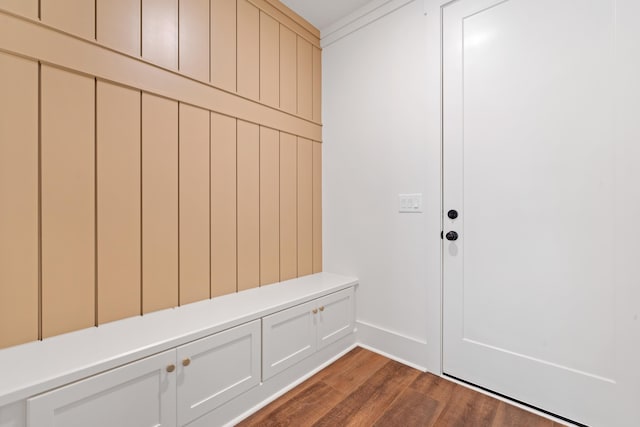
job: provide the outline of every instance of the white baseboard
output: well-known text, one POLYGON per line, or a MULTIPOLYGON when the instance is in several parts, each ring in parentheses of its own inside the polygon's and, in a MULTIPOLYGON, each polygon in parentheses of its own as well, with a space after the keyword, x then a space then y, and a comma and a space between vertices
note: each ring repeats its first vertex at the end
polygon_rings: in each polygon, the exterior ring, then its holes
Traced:
POLYGON ((391 359, 423 371, 427 371, 427 343, 383 328, 360 321, 356 322, 357 329, 356 338, 357 344, 364 348, 380 354, 391 359))

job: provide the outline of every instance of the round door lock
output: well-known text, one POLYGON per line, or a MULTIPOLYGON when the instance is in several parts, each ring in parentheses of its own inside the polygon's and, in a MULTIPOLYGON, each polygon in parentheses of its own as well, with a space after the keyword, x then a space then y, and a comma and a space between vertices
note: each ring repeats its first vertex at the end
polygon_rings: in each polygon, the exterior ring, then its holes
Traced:
POLYGON ((449 210, 447 214, 448 218, 452 219, 456 219, 458 216, 458 212, 455 210, 449 210))
POLYGON ((454 231, 449 231, 445 236, 447 240, 452 241, 454 241, 458 239, 458 233, 454 231))

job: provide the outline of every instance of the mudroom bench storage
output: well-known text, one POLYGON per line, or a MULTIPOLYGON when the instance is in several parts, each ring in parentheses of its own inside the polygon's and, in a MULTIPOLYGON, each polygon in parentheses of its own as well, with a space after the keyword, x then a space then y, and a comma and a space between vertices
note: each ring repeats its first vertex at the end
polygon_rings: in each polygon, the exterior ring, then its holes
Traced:
POLYGON ((353 347, 355 322, 355 290, 358 279, 327 273, 319 273, 300 278, 115 322, 6 349, 0 351, 0 427, 100 426, 210 426, 231 424, 285 391, 307 376, 353 347))

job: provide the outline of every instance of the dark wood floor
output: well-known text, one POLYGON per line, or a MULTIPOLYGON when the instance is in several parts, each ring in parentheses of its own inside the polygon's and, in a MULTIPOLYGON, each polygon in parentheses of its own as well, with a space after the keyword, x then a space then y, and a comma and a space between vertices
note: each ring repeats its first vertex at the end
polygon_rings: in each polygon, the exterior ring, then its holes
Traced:
POLYGON ((557 427, 561 425, 429 373, 424 373, 361 348, 356 348, 328 367, 242 422, 238 426, 326 426, 331 427, 354 426, 421 426, 500 427, 504 426, 557 427))

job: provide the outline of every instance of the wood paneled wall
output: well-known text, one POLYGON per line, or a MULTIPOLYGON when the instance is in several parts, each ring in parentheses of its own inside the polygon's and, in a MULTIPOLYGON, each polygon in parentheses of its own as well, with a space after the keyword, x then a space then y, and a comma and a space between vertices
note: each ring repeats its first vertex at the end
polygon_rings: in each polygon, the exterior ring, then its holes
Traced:
POLYGON ((0 0, 0 348, 322 271, 321 210, 321 54, 318 30, 275 0, 0 0))
POLYGON ((40 247, 39 182, 39 141, 38 124, 39 110, 38 63, 18 57, 0 53, 0 69, 3 76, 0 81, 0 167, 0 347, 37 339, 39 334, 39 253, 40 247))

